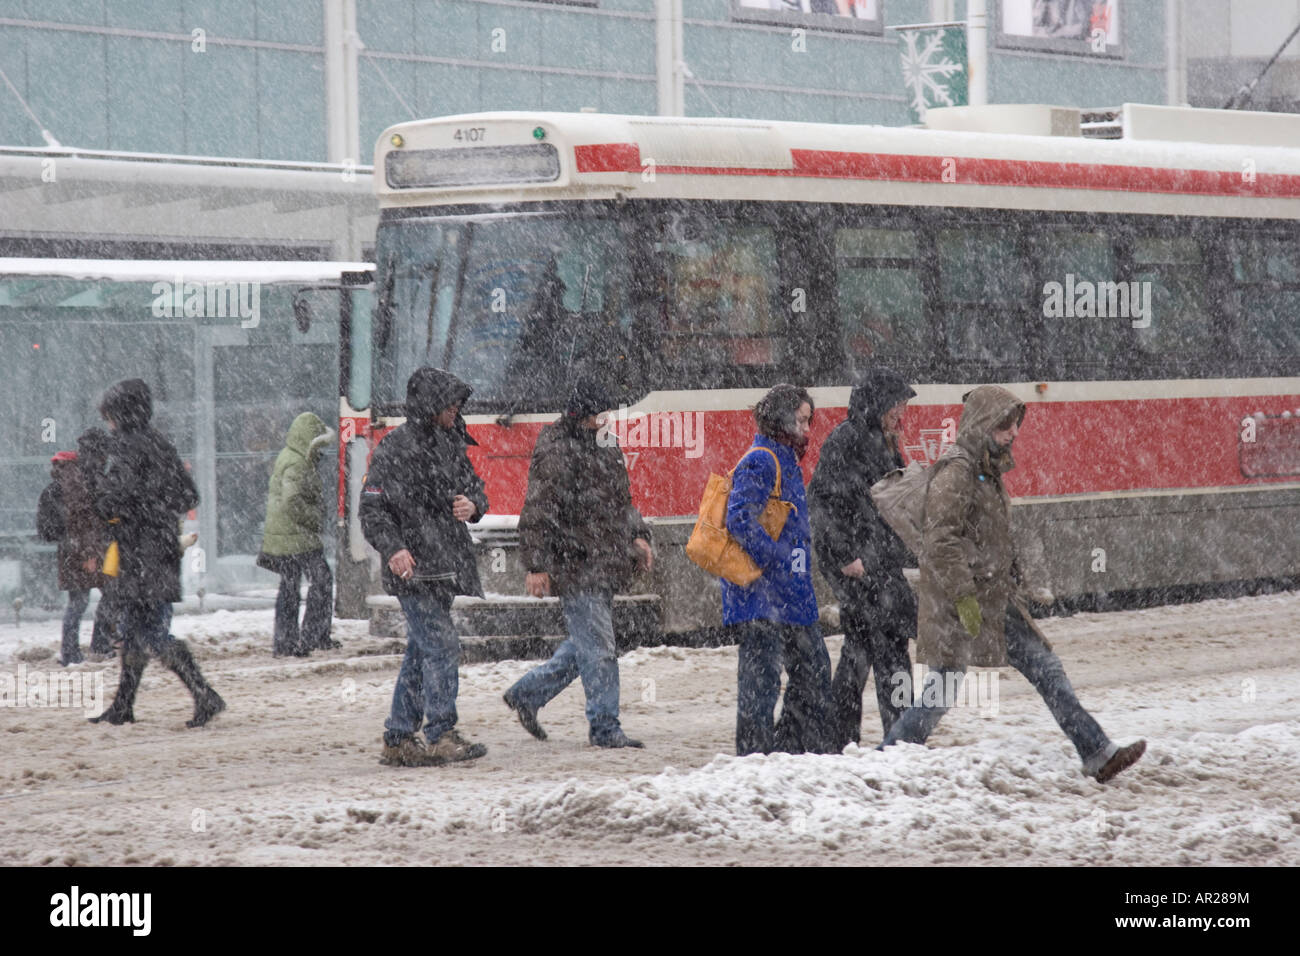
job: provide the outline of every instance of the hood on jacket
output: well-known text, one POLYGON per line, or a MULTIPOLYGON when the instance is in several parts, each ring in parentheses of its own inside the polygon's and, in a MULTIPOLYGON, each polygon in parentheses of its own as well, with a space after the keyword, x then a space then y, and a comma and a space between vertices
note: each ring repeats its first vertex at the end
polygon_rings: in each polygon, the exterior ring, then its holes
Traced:
POLYGON ((138 431, 148 426, 152 416, 152 395, 148 384, 141 379, 130 379, 118 382, 109 388, 104 394, 99 405, 99 411, 102 417, 115 423, 118 429, 124 432, 138 431))
POLYGON ((872 366, 862 372, 850 395, 848 413, 849 417, 880 429, 882 415, 899 402, 915 397, 916 393, 900 374, 885 366, 872 366))
POLYGON ((417 425, 427 425, 429 421, 454 404, 463 404, 473 392, 472 387, 447 371, 426 366, 416 370, 408 379, 405 409, 407 418, 417 425))
POLYGON ((307 458, 312 453, 332 441, 333 433, 314 413, 304 412, 296 417, 291 425, 286 437, 286 446, 307 458))
POLYGON ((964 397, 965 406, 958 429, 956 443, 980 461, 989 473, 1003 473, 1015 467, 1010 448, 1000 450, 995 454, 992 450, 992 434, 999 424, 1014 414, 1018 423, 1023 421, 1026 409, 1024 403, 1003 387, 992 385, 983 385, 974 389, 964 397))
POLYGON ((582 420, 592 415, 596 415, 614 408, 616 404, 609 390, 597 379, 589 377, 582 377, 575 382, 566 402, 565 411, 566 417, 582 420))
POLYGON ((79 464, 85 474, 94 475, 101 473, 108 455, 108 451, 111 439, 107 432, 99 428, 89 428, 77 438, 79 464))

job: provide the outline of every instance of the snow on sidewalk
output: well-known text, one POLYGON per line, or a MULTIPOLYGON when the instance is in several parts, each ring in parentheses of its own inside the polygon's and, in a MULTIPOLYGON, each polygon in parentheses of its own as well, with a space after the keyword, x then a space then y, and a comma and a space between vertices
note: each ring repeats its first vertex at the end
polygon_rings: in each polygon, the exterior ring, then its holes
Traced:
POLYGON ((593 785, 572 780, 517 808, 521 830, 565 837, 664 838, 685 843, 720 840, 744 844, 801 844, 814 841, 831 850, 862 841, 899 861, 970 862, 972 857, 1006 863, 1031 862, 1047 848, 1055 848, 1054 862, 1082 861, 1124 863, 1215 861, 1296 864, 1300 809, 1263 781, 1295 781, 1300 775, 1300 721, 1252 728, 1235 735, 1202 733, 1186 741, 1151 739, 1147 762, 1106 787, 1082 777, 1072 754, 1055 742, 1030 744, 1015 738, 940 750, 905 744, 883 753, 850 745, 842 756, 719 756, 704 767, 593 785))
MULTIPOLYGON (((641 648, 620 658, 623 726, 648 744, 644 751, 603 751, 587 746, 582 689, 577 681, 540 714, 551 739, 535 742, 501 701, 501 692, 536 662, 508 661, 460 668, 460 729, 489 748, 482 760, 443 768, 395 769, 378 765, 379 738, 392 696, 401 643, 367 636, 364 622, 335 621, 343 647, 301 660, 270 657, 271 611, 232 611, 177 617, 172 630, 190 642, 230 709, 202 731, 185 730, 191 700, 175 677, 156 665, 147 668, 133 726, 88 725, 79 709, 26 706, 0 710, 0 864, 564 864, 585 863, 1205 865, 1300 865, 1300 592, 1042 621, 1084 704, 1115 740, 1148 739, 1144 760, 1103 787, 1081 775, 1078 757, 1031 687, 1009 668, 997 672, 998 712, 958 706, 946 716, 928 744, 874 752, 881 731, 872 693, 864 701, 863 746, 835 756, 733 756, 736 649, 641 648)), ((116 662, 53 668, 57 621, 0 628, 0 669, 99 675, 110 695, 118 677, 116 662)), ((827 642, 834 661, 842 641, 827 642)))

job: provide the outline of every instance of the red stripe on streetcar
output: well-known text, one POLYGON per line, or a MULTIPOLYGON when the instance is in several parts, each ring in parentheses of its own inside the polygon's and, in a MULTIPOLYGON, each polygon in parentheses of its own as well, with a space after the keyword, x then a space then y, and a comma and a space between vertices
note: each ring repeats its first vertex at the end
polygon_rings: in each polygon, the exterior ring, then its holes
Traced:
MULTIPOLYGON (((654 172, 669 175, 724 175, 851 179, 902 182, 942 182, 945 171, 956 184, 1212 195, 1300 198, 1300 175, 1256 173, 1247 181, 1242 172, 1135 166, 980 158, 792 149, 793 169, 654 165, 654 172)), ((577 170, 583 173, 614 172, 641 173, 641 157, 637 145, 612 143, 574 147, 577 170)))

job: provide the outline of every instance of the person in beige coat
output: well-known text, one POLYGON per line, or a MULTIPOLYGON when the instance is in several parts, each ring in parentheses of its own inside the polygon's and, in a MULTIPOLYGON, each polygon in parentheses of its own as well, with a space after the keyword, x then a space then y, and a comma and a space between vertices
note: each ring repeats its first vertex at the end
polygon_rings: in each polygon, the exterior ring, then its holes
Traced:
POLYGON ((1118 747, 1079 702, 1060 661, 1030 617, 1022 595, 1009 517, 1010 501, 1001 476, 1015 466, 1011 449, 1025 416, 1026 406, 1006 389, 987 384, 968 392, 955 444, 934 465, 925 503, 919 591, 917 660, 931 668, 916 705, 903 712, 887 733, 882 748, 899 742, 923 743, 951 705, 962 677, 969 666, 1012 666, 1021 672, 1037 690, 1083 760, 1083 772, 1103 783, 1138 761, 1145 749, 1145 740, 1118 747))

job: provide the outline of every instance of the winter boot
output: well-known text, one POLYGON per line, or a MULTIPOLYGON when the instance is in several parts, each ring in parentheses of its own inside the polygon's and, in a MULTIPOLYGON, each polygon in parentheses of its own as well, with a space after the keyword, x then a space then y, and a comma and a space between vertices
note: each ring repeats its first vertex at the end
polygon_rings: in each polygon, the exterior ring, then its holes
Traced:
POLYGON ((133 711, 133 704, 148 658, 147 654, 133 642, 129 642, 122 647, 120 679, 115 697, 109 707, 100 715, 89 719, 93 723, 103 722, 115 725, 135 722, 133 711))
POLYGON ((173 638, 167 641, 159 657, 164 665, 177 674, 194 698, 195 709, 193 718, 185 723, 188 728, 195 728, 203 726, 214 716, 225 709, 225 702, 205 681, 194 658, 187 645, 183 641, 173 638))
POLYGON ((438 741, 428 748, 428 752, 434 759, 436 763, 447 763, 471 760, 484 756, 487 751, 485 745, 470 742, 454 729, 443 734, 438 741))
POLYGON ((379 763, 388 766, 413 767, 424 767, 437 765, 446 761, 435 758, 420 740, 413 736, 407 736, 394 746, 385 742, 379 763))
POLYGON ((1095 779, 1100 783, 1106 783, 1117 775, 1137 762, 1145 752, 1146 742, 1143 738, 1133 743, 1116 749, 1095 773, 1095 779))
POLYGON ((624 748, 633 748, 640 749, 644 748, 644 742, 629 737, 620 729, 613 732, 598 736, 593 733, 589 733, 589 742, 592 746, 611 749, 624 748))
POLYGON ((522 726, 528 733, 538 740, 547 740, 547 735, 537 719, 538 710, 513 698, 508 691, 503 696, 503 700, 508 707, 515 711, 522 726))

